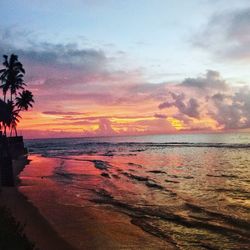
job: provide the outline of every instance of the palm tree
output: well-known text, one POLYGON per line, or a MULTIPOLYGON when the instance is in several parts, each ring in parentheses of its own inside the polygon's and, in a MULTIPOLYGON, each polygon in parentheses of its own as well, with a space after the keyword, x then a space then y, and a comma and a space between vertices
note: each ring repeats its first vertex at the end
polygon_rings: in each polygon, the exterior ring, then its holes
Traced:
POLYGON ((17 90, 22 89, 24 89, 25 84, 23 80, 23 77, 25 73, 25 71, 22 64, 18 61, 18 56, 13 54, 12 53, 8 61, 8 55, 4 55, 4 60, 3 64, 5 67, 5 69, 1 69, 0 72, 0 80, 2 81, 2 85, 0 85, 0 86, 3 90, 4 100, 6 103, 6 95, 9 90, 10 90, 10 99, 12 102, 12 96, 17 94, 17 90))
POLYGON ((6 125, 9 127, 10 131, 10 136, 12 136, 13 129, 15 131, 15 135, 17 136, 17 132, 16 128, 19 121, 19 117, 20 119, 21 117, 19 114, 20 110, 15 108, 17 107, 15 105, 13 102, 14 101, 8 101, 7 105, 8 107, 9 112, 11 115, 11 119, 9 123, 6 125))
POLYGON ((16 137, 17 135, 17 130, 16 128, 19 121, 19 118, 21 118, 20 114, 19 116, 20 111, 26 110, 25 111, 34 106, 33 105, 34 101, 32 92, 28 90, 23 90, 20 94, 19 92, 19 96, 16 97, 15 102, 16 100, 15 105, 11 100, 9 103, 9 107, 11 107, 11 111, 12 117, 11 115, 10 132, 10 136, 12 136, 12 131, 14 130, 15 132, 16 137))
MULTIPOLYGON (((23 80, 24 75, 25 71, 22 64, 18 60, 17 55, 11 54, 11 56, 4 55, 4 60, 3 64, 5 68, 0 70, 0 83, 1 81, 0 87, 3 91, 4 101, 0 100, 0 123, 4 128, 4 133, 6 136, 6 128, 8 127, 10 130, 10 136, 12 136, 13 129, 17 137, 17 132, 16 128, 19 121, 20 115, 18 114, 22 111, 26 111, 33 106, 34 101, 32 92, 24 89, 25 84, 23 80), (10 99, 6 100, 6 96, 10 91, 10 99), (22 92, 19 92, 17 97, 18 90, 22 90, 22 92), (13 101, 13 96, 16 98, 13 101)), ((1 125, 0 129, 1 130, 1 125)))
POLYGON ((20 96, 16 97, 16 107, 18 107, 20 111, 22 110, 26 110, 26 111, 30 108, 28 107, 33 107, 33 105, 34 101, 32 92, 31 92, 28 90, 24 90, 18 95, 20 96))
POLYGON ((0 99, 0 123, 2 123, 4 130, 4 135, 6 135, 6 129, 7 125, 9 127, 11 123, 12 118, 12 114, 11 111, 10 106, 0 99))

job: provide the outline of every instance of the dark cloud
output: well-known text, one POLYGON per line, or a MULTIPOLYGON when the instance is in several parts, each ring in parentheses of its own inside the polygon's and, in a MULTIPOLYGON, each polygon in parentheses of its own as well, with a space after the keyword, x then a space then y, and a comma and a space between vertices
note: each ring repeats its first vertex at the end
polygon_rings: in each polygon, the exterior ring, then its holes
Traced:
POLYGON ((221 93, 218 93, 214 94, 211 98, 216 102, 220 102, 224 101, 227 96, 227 95, 221 93))
POLYGON ((166 119, 167 117, 168 116, 164 114, 160 114, 156 113, 154 116, 155 118, 166 119))
POLYGON ((193 98, 190 98, 185 107, 181 108, 183 109, 179 108, 179 109, 181 112, 189 116, 190 117, 199 118, 200 116, 199 110, 199 106, 200 106, 197 100, 193 98))
POLYGON ((220 57, 235 60, 250 60, 250 8, 245 8, 243 9, 239 9, 229 12, 216 14, 212 16, 207 25, 199 34, 197 34, 193 40, 193 45, 197 46, 206 50, 209 49, 216 57, 220 57))
POLYGON ((104 69, 107 61, 107 59, 103 51, 99 50, 89 49, 79 49, 76 44, 57 44, 43 43, 39 43, 32 48, 28 50, 20 50, 22 49, 17 50, 17 54, 18 54, 30 62, 34 63, 45 64, 46 66, 51 65, 59 67, 69 67, 72 69, 79 69, 83 70, 87 72, 95 70, 99 70, 104 69), (36 51, 36 47, 40 48, 36 51))
POLYGON ((47 42, 39 41, 33 37, 35 34, 28 32, 17 32, 6 29, 0 29, 0 50, 5 54, 11 53, 15 53, 19 55, 26 62, 32 65, 35 64, 50 66, 61 68, 80 69, 87 72, 101 70, 105 69, 107 61, 107 58, 103 51, 90 48, 82 49, 78 48, 77 44, 72 43, 64 44, 55 44, 47 42), (15 43, 20 39, 20 45, 15 43))
POLYGON ((190 87, 200 88, 202 90, 224 90, 224 91, 228 89, 228 86, 225 80, 221 79, 220 73, 216 71, 212 70, 208 70, 205 76, 203 77, 192 78, 188 78, 183 81, 181 85, 183 86, 190 87))
POLYGON ((174 103, 172 102, 167 101, 165 102, 164 102, 160 104, 159 103, 159 107, 158 105, 159 109, 163 109, 172 107, 173 105, 174 107, 174 103))
POLYGON ((36 87, 40 90, 43 88, 50 89, 48 88, 60 90, 60 87, 64 87, 71 86, 78 83, 83 83, 99 80, 109 76, 109 64, 111 60, 102 50, 91 48, 80 48, 74 43, 60 43, 55 44, 53 43, 40 41, 33 32, 16 31, 15 28, 7 29, 0 29, 0 50, 2 54, 8 54, 13 53, 17 54, 27 70, 25 77, 26 82, 37 84, 37 80, 43 83, 36 87))
POLYGON ((159 109, 169 108, 172 107, 176 107, 181 113, 194 118, 199 118, 200 116, 199 108, 200 106, 197 100, 193 98, 187 99, 185 95, 183 93, 179 94, 171 93, 171 95, 173 99, 173 101, 169 102, 169 101, 162 103, 159 105, 159 109))

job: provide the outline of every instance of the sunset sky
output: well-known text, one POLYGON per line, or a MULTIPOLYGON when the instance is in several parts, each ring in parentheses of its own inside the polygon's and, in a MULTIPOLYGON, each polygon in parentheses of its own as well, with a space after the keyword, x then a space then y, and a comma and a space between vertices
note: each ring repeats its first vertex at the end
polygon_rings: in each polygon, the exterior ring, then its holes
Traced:
POLYGON ((28 138, 51 137, 94 136, 197 132, 250 130, 250 0, 124 0, 39 0, 1 0, 0 31, 0 54, 16 53, 26 69, 25 81, 34 95, 35 103, 33 110, 22 114, 23 118, 19 126, 19 131, 28 138))

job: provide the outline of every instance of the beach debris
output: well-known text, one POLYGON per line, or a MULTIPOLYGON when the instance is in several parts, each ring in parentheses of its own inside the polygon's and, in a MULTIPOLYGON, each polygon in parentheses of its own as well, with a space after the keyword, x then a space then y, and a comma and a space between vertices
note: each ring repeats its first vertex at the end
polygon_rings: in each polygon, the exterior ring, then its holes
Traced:
POLYGON ((96 168, 100 170, 109 170, 107 169, 111 167, 111 165, 109 165, 109 163, 105 161, 97 160, 90 160, 90 162, 93 162, 96 168))
POLYGON ((108 178, 111 178, 109 174, 105 172, 103 172, 102 171, 101 176, 108 178))
POLYGON ((142 168, 142 165, 130 162, 126 164, 128 164, 128 165, 136 167, 142 168))
POLYGON ((166 179, 165 182, 174 183, 181 183, 178 181, 170 180, 166 179))
POLYGON ((148 177, 141 176, 130 174, 132 173, 122 172, 122 174, 132 179, 140 181, 148 181, 149 180, 148 177))
POLYGON ((146 186, 154 188, 161 189, 162 191, 163 187, 162 186, 158 184, 151 180, 149 180, 146 182, 146 186))
POLYGON ((146 171, 150 173, 160 174, 163 173, 161 174, 166 174, 166 172, 161 170, 153 170, 149 171, 146 171))

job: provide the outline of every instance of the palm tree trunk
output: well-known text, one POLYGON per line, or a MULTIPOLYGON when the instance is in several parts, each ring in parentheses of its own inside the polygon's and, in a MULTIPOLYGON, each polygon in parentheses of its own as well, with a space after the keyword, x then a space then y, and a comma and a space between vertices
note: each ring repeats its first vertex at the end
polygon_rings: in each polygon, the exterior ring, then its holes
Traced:
POLYGON ((4 134, 6 137, 6 124, 4 124, 4 134))

